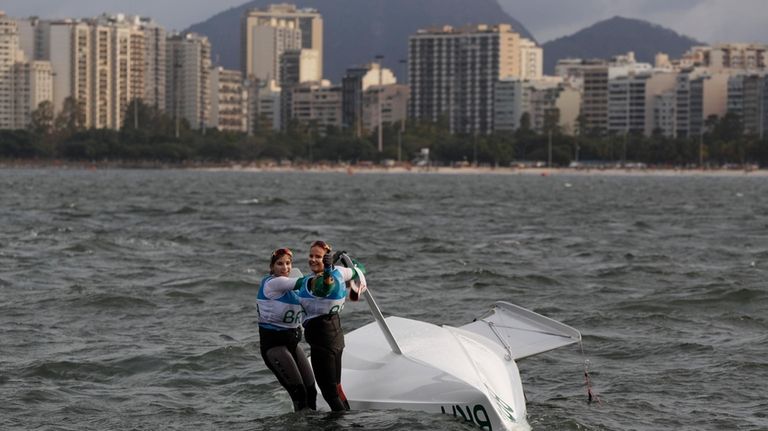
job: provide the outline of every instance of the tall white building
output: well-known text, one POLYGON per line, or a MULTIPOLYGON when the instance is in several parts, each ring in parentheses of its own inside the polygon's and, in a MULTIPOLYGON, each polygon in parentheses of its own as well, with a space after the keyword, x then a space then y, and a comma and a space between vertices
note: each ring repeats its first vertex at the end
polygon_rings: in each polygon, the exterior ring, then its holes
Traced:
POLYGON ((185 119, 193 129, 203 129, 207 123, 210 109, 209 76, 211 65, 211 49, 209 41, 206 37, 190 33, 183 35, 174 35, 168 38, 167 44, 166 67, 166 83, 167 87, 166 98, 167 113, 177 119, 185 119))
POLYGON ((145 44, 144 33, 140 26, 140 19, 136 17, 127 17, 121 14, 113 15, 104 14, 88 22, 91 29, 92 72, 93 76, 92 87, 91 120, 90 127, 120 129, 123 125, 127 108, 133 100, 144 99, 145 58, 145 44))
POLYGON ((93 89, 93 63, 92 34, 90 26, 83 22, 68 20, 58 20, 47 23, 47 37, 43 40, 42 55, 47 55, 44 59, 50 60, 54 75, 53 81, 54 89, 54 113, 58 114, 62 109, 64 102, 67 98, 73 98, 80 105, 83 124, 90 127, 93 123, 93 101, 92 97, 93 89))
MULTIPOLYGON (((410 115, 415 118, 431 121, 447 118, 451 132, 488 134, 493 130, 494 90, 496 82, 506 78, 519 78, 528 72, 523 71, 523 50, 531 51, 531 45, 507 24, 494 26, 484 25, 461 29, 446 26, 440 29, 420 30, 409 38, 409 82, 411 86, 410 115)), ((529 70, 537 70, 538 67, 524 66, 529 70)))
POLYGON ((162 111, 166 111, 166 68, 167 64, 166 59, 166 32, 164 28, 150 19, 142 18, 140 22, 140 28, 144 35, 144 93, 143 102, 146 104, 162 111))
POLYGON ((319 58, 319 71, 321 77, 323 70, 323 21, 321 16, 315 9, 298 9, 295 5, 287 4, 274 4, 265 9, 251 9, 242 16, 241 23, 241 70, 246 78, 273 79, 280 81, 277 71, 281 53, 289 49, 311 49, 317 51, 319 58), (268 32, 267 28, 277 29, 268 32))
POLYGON ((0 11, 0 129, 8 129, 13 128, 15 124, 14 111, 14 66, 21 58, 20 54, 18 28, 15 21, 0 11))
POLYGON ((535 80, 543 78, 543 49, 535 44, 536 43, 528 39, 522 38, 520 41, 520 79, 528 79, 535 80))
POLYGON ((281 81, 280 72, 280 59, 285 51, 301 49, 301 31, 297 29, 281 27, 275 27, 267 25, 259 25, 251 29, 253 41, 251 63, 248 68, 250 72, 249 76, 256 79, 267 80, 273 79, 279 82, 281 81))

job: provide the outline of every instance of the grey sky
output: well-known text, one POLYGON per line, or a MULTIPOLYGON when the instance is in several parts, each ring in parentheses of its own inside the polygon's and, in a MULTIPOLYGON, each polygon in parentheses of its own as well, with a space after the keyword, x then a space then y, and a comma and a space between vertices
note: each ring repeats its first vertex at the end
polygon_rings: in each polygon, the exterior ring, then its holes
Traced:
MULTIPOLYGON (((88 17, 96 16, 106 12, 146 16, 151 17, 169 30, 182 30, 195 23, 203 21, 212 16, 227 9, 246 3, 246 0, 90 0, 1 0, 0 5, 0 10, 4 10, 7 15, 15 17, 25 17, 33 15, 43 18, 88 17)), ((276 0, 275 3, 285 2, 285 0, 276 0)))
MULTIPOLYGON (((768 27, 765 23, 765 18, 768 14, 768 0, 498 0, 507 11, 526 26, 540 42, 571 34, 598 21, 617 15, 647 20, 708 43, 727 42, 759 42, 768 43, 768 27)), ((248 0, 9 0, 2 0, 0 8, 10 16, 21 17, 35 15, 45 18, 78 17, 95 16, 105 12, 120 12, 151 17, 170 30, 175 29, 180 30, 226 9, 244 3, 248 0)), ((274 0, 278 3, 290 0, 274 0)))

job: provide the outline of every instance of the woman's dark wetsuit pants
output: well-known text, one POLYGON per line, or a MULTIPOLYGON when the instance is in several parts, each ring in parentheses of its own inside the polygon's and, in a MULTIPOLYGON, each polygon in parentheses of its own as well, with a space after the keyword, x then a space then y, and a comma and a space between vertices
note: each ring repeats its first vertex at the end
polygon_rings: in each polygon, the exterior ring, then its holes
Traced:
POLYGON ((274 374, 280 383, 288 392, 293 402, 295 411, 306 409, 316 410, 316 400, 317 392, 313 375, 309 362, 303 350, 298 344, 301 337, 300 328, 288 330, 272 330, 259 327, 261 357, 268 367, 274 374))
POLYGON ((305 323, 305 337, 311 348, 311 353, 310 357, 316 381, 325 400, 333 411, 349 410, 349 406, 341 386, 342 356, 344 345, 344 337, 338 314, 314 317, 305 323))

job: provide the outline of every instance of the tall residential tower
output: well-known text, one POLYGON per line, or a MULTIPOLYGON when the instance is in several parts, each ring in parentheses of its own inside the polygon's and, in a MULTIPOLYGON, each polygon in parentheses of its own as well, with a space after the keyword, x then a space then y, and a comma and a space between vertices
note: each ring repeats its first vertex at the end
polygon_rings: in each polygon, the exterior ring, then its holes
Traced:
POLYGON ((266 10, 253 9, 246 12, 243 16, 241 22, 241 69, 245 78, 274 79, 279 82, 279 68, 280 56, 284 51, 292 49, 311 49, 317 51, 320 61, 319 66, 320 76, 322 76, 323 40, 323 21, 321 16, 315 9, 297 9, 295 5, 287 4, 270 5, 266 10))
POLYGON ((409 82, 411 86, 410 117, 436 122, 442 118, 448 119, 451 132, 489 134, 493 129, 495 84, 500 80, 507 78, 535 78, 541 66, 527 64, 531 61, 541 61, 541 57, 529 41, 513 31, 511 25, 501 24, 496 26, 480 25, 470 28, 456 29, 447 25, 441 29, 421 30, 409 39, 409 82))

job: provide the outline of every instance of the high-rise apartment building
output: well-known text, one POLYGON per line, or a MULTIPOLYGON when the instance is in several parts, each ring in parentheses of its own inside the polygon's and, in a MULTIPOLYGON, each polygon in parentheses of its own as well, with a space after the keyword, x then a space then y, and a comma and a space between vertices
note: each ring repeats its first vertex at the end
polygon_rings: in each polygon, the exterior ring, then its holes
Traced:
POLYGON ((185 119, 193 129, 204 129, 207 123, 210 109, 209 76, 211 65, 211 48, 207 37, 189 33, 184 35, 174 35, 168 38, 167 42, 166 67, 166 99, 167 113, 176 119, 185 119))
POLYGON ((21 20, 24 51, 38 60, 50 61, 54 76, 54 110, 58 115, 68 97, 74 99, 80 112, 82 122, 85 127, 118 129, 123 126, 126 110, 132 100, 145 98, 148 73, 146 60, 147 40, 139 17, 104 14, 98 17, 80 20, 64 20, 42 21, 35 19, 21 20))
POLYGON ((646 83, 651 75, 646 73, 622 75, 608 81, 607 130, 609 134, 622 135, 642 135, 645 131, 646 109, 646 83))
POLYGON ((495 83, 501 79, 523 76, 523 48, 530 50, 530 45, 506 23, 496 26, 482 25, 461 29, 446 26, 440 29, 420 30, 409 38, 409 82, 411 86, 410 117, 436 122, 445 116, 452 132, 488 134, 493 130, 493 104, 495 83))
POLYGON ((321 16, 315 9, 297 9, 295 5, 287 4, 274 4, 265 9, 253 9, 246 12, 241 19, 241 70, 246 78, 255 77, 259 79, 276 79, 279 83, 278 68, 281 54, 285 51, 291 49, 312 49, 318 53, 320 61, 318 68, 322 77, 323 65, 323 21, 321 16))
POLYGON ((608 96, 609 66, 604 62, 599 61, 597 62, 587 62, 582 69, 583 82, 582 91, 583 91, 581 113, 581 118, 583 130, 580 131, 589 135, 600 135, 606 133, 608 126, 608 96))
POLYGON ((210 74, 210 94, 211 101, 210 118, 208 122, 208 127, 214 127, 221 131, 238 132, 246 132, 248 127, 247 120, 247 93, 243 85, 242 73, 237 70, 228 70, 221 67, 214 67, 210 74))
POLYGON ((14 110, 14 66, 20 59, 19 39, 18 28, 15 21, 0 11, 0 129, 12 129, 15 123, 14 110))
POLYGON ((92 117, 93 123, 90 127, 119 129, 123 126, 127 108, 132 101, 144 98, 145 93, 146 41, 140 18, 135 16, 113 15, 105 14, 89 21, 92 31, 93 91, 92 117))
POLYGON ((291 50, 297 50, 301 49, 301 31, 293 28, 274 27, 266 25, 252 27, 251 31, 253 35, 253 45, 251 50, 252 56, 252 62, 249 68, 250 71, 248 76, 255 79, 281 81, 280 70, 280 59, 285 52, 291 50))
POLYGON ((143 102, 147 105, 163 111, 165 111, 166 93, 166 30, 158 24, 149 19, 142 18, 140 22, 140 28, 144 35, 144 91, 143 102))

